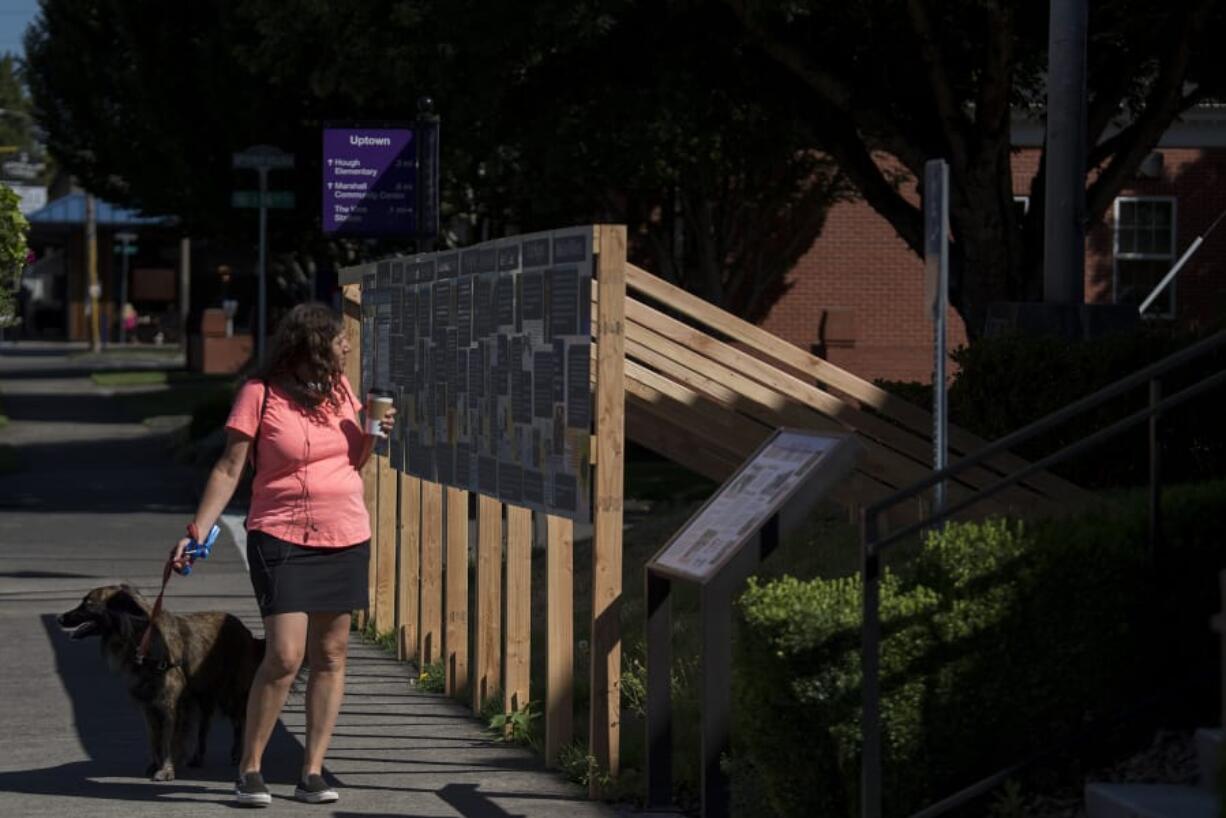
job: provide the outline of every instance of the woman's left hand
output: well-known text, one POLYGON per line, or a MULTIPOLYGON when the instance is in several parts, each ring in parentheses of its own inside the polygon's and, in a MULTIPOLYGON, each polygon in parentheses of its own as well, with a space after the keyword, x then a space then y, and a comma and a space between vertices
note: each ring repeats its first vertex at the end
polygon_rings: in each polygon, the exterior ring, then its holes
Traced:
POLYGON ((380 422, 380 429, 384 435, 390 435, 394 427, 396 411, 394 407, 389 409, 380 422))

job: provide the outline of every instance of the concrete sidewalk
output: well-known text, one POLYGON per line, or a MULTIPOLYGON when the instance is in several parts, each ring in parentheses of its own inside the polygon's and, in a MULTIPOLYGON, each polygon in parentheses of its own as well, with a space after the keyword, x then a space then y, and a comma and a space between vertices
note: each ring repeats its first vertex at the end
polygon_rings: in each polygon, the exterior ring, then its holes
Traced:
MULTIPOLYGON (((49 347, 5 347, 0 353, 0 399, 11 422, 0 431, 0 444, 13 447, 21 470, 0 475, 0 776, 0 816, 218 815, 230 807, 234 770, 228 761, 229 725, 222 719, 214 726, 205 767, 181 770, 177 781, 156 784, 142 776, 148 753, 142 717, 117 676, 106 668, 94 640, 71 641, 55 626, 54 615, 75 606, 88 588, 125 580, 156 594, 163 557, 194 508, 192 471, 170 462, 165 437, 117 411, 87 376, 98 360, 66 356, 49 347)), ((577 788, 543 768, 533 753, 494 742, 463 706, 443 697, 419 692, 410 684, 413 668, 358 640, 351 647, 346 696, 326 772, 341 792, 339 804, 308 807, 290 799, 301 758, 304 721, 301 683, 296 686, 266 755, 265 772, 275 795, 269 814, 504 817, 509 816, 613 816, 613 809, 586 801, 577 788)), ((226 610, 241 616, 258 635, 262 629, 239 550, 230 531, 224 531, 212 557, 188 578, 172 578, 165 603, 171 611, 226 610)), ((123 368, 160 363, 124 360, 123 368)))

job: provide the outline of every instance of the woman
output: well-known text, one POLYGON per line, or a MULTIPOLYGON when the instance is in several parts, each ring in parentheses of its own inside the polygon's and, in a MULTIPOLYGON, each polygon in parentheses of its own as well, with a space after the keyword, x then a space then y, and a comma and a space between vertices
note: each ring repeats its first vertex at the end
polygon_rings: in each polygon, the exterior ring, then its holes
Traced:
MULTIPOLYGON (((292 309, 279 325, 266 367, 240 388, 226 424, 227 446, 211 473, 190 531, 208 532, 230 500, 249 459, 256 465, 249 514, 247 552, 251 580, 264 622, 267 651, 250 690, 236 796, 240 804, 269 805, 272 799, 260 772, 262 755, 305 654, 310 670, 306 693, 307 732, 305 754, 295 798, 312 803, 336 802, 338 795, 320 776, 342 697, 351 610, 367 607, 370 530, 359 471, 371 454, 374 441, 357 414, 362 408, 342 370, 350 348, 338 315, 321 304, 303 304, 292 309)), ((185 566, 186 537, 171 552, 176 570, 185 566)), ((379 424, 385 435, 392 429, 394 411, 379 424)))

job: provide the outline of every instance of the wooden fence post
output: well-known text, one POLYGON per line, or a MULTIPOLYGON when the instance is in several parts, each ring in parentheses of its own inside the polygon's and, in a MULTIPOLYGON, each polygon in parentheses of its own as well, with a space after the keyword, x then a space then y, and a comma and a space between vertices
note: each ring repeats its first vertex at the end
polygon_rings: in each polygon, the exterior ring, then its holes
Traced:
POLYGON ((422 506, 421 545, 421 620, 419 628, 419 661, 423 666, 442 659, 442 591, 443 505, 443 490, 441 485, 432 481, 422 480, 421 502, 422 506))
POLYGON ((531 621, 531 553, 533 537, 533 512, 525 507, 507 506, 507 513, 505 674, 503 682, 503 708, 506 713, 516 712, 528 705, 530 693, 531 621))
POLYGON ((396 557, 398 482, 399 474, 390 467, 390 457, 379 455, 374 458, 377 462, 378 478, 378 504, 377 547, 375 556, 377 581, 375 599, 374 620, 376 633, 380 634, 393 629, 395 617, 396 585, 396 557))
POLYGON ((446 522, 445 526, 446 556, 445 628, 444 633, 445 693, 460 699, 467 693, 469 680, 468 605, 468 492, 454 487, 446 487, 446 522))
MULTIPOLYGON (((599 298, 596 326, 597 348, 597 371, 595 409, 597 447, 593 537, 591 663, 590 751, 599 766, 615 779, 619 773, 621 644, 619 619, 622 582, 622 554, 624 458, 626 233, 625 227, 604 225, 598 228, 597 287, 599 298)), ((601 796, 600 786, 594 780, 589 789, 593 798, 601 796)))
POLYGON ((400 477, 400 510, 398 518, 399 535, 398 540, 399 562, 397 618, 398 656, 401 660, 412 661, 418 657, 419 611, 420 597, 419 593, 422 519, 421 510, 422 481, 418 478, 403 473, 400 477))
POLYGON ((502 607, 501 602, 502 567, 502 504, 495 498, 480 494, 478 498, 478 524, 475 650, 475 674, 472 705, 474 713, 479 713, 484 702, 501 688, 501 647, 500 643, 502 607))
POLYGON ((548 765, 556 766, 562 749, 571 743, 573 736, 574 617, 573 610, 573 522, 569 519, 547 515, 547 637, 546 702, 545 713, 546 725, 545 760, 548 765))

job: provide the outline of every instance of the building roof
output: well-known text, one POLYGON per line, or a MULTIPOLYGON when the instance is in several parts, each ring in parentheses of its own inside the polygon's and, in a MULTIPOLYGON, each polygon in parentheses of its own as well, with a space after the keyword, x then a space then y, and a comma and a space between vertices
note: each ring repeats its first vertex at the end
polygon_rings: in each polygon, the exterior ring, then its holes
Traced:
MULTIPOLYGON (((85 193, 77 191, 68 194, 27 215, 27 220, 33 225, 49 225, 60 224, 83 225, 85 220, 85 193)), ((159 216, 145 216, 135 211, 98 199, 96 203, 95 219, 98 225, 120 227, 131 226, 168 225, 174 222, 174 218, 159 216)))

